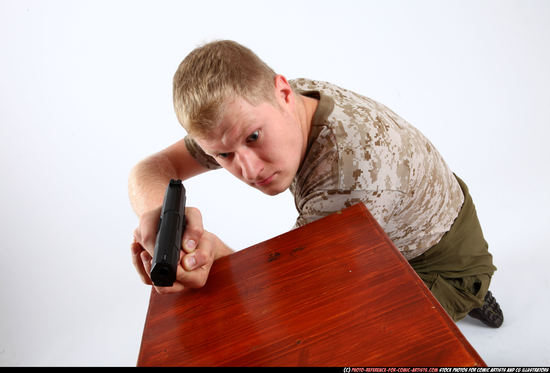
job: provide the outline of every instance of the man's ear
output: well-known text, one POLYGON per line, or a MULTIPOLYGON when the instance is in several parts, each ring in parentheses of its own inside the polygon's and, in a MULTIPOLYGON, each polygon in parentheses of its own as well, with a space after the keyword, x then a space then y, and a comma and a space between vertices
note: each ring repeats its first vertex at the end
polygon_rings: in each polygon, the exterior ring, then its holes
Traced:
POLYGON ((281 103, 289 104, 294 101, 294 97, 292 89, 286 78, 282 75, 276 75, 274 79, 275 81, 275 95, 277 101, 282 100, 281 103))

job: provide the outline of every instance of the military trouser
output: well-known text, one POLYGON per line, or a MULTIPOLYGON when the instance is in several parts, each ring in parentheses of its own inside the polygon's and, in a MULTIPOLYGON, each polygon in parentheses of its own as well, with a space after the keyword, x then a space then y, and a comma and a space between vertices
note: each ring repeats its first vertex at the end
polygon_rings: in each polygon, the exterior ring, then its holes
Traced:
POLYGON ((410 260, 409 263, 424 282, 438 301, 455 322, 466 316, 472 309, 480 307, 488 290, 492 275, 496 269, 492 262, 492 256, 488 251, 488 245, 483 236, 474 205, 467 187, 461 179, 456 177, 464 194, 464 202, 458 215, 450 229, 437 244, 421 255, 410 260))

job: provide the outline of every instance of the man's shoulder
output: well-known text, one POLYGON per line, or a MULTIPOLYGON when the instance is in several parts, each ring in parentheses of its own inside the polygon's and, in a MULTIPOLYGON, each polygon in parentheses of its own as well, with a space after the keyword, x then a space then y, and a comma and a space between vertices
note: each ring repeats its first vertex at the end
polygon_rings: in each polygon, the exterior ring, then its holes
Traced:
POLYGON ((316 132, 316 140, 318 147, 329 148, 335 153, 338 165, 338 188, 342 189, 383 190, 393 190, 402 191, 408 189, 408 177, 399 168, 402 161, 408 159, 409 149, 405 144, 409 144, 410 140, 417 137, 411 126, 383 104, 367 97, 331 83, 305 79, 297 79, 296 84, 299 89, 320 91, 321 100, 324 96, 330 96, 334 102, 334 107, 327 119, 321 125, 323 129, 316 132))
POLYGON ((290 80, 289 83, 300 91, 313 91, 323 89, 330 89, 334 84, 324 81, 305 78, 296 78, 290 80))
POLYGON ((290 84, 299 91, 304 92, 314 91, 323 92, 336 100, 351 100, 366 101, 373 104, 379 104, 368 97, 334 83, 324 81, 305 78, 297 78, 289 81, 290 84))
POLYGON ((291 85, 299 92, 306 95, 312 92, 317 92, 322 101, 331 101, 331 106, 329 121, 324 125, 338 124, 342 125, 353 124, 364 126, 374 122, 384 121, 388 119, 388 114, 395 117, 395 114, 385 106, 378 102, 364 95, 330 82, 323 81, 304 78, 298 78, 290 81, 291 85))
POLYGON ((378 103, 366 97, 332 83, 318 80, 301 78, 290 81, 292 85, 302 94, 307 95, 312 92, 317 92, 320 99, 320 103, 318 107, 318 111, 323 111, 325 115, 318 115, 318 112, 314 117, 313 126, 320 126, 325 129, 314 131, 315 135, 323 134, 327 136, 327 131, 333 135, 337 143, 342 144, 344 143, 355 146, 363 146, 368 132, 375 130, 375 123, 379 116, 379 112, 378 103))

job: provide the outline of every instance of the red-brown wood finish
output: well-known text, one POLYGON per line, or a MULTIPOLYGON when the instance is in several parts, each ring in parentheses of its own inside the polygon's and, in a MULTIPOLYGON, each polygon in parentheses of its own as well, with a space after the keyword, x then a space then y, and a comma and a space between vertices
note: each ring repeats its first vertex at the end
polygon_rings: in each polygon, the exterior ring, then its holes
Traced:
POLYGON ((191 289, 178 294, 160 295, 152 290, 137 366, 485 366, 481 359, 370 214, 362 203, 330 216, 220 259, 214 263, 206 286, 200 289, 191 289))

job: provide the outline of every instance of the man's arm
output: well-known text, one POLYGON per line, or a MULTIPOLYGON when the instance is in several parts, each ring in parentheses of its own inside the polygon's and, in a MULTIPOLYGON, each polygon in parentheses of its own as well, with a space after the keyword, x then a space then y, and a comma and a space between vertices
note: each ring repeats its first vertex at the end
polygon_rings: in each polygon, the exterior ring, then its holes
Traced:
MULTIPOLYGON (((131 246, 133 264, 144 283, 151 284, 150 276, 151 260, 153 256, 158 224, 166 187, 171 178, 185 180, 208 171, 193 158, 182 139, 165 149, 148 157, 141 161, 131 170, 129 178, 129 196, 132 207, 139 218, 139 224, 134 233, 134 241, 131 246)), ((227 246, 215 235, 203 229, 201 213, 197 208, 186 207, 185 212, 187 224, 182 241, 183 245, 176 276, 176 281, 172 287, 155 287, 159 293, 171 293, 180 291, 188 287, 202 287, 206 282, 211 265, 217 259, 223 256, 231 254, 232 250, 227 246)))
POLYGON ((196 161, 188 151, 183 139, 166 148, 144 159, 134 166, 130 172, 129 181, 129 196, 132 207, 135 213, 139 216, 162 205, 163 199, 166 188, 171 178, 185 180, 208 171, 196 161))

